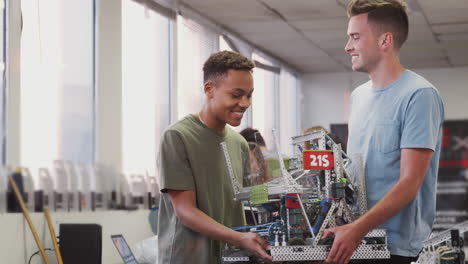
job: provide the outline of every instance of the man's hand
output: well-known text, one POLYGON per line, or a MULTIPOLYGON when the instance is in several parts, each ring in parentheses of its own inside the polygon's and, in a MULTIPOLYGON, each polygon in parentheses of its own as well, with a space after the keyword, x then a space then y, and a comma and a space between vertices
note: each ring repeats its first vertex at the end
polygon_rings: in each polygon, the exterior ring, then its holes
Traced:
POLYGON ((269 244, 258 235, 253 233, 244 233, 235 231, 222 225, 214 220, 196 207, 196 195, 194 191, 188 190, 181 191, 171 190, 169 192, 170 198, 177 216, 184 225, 194 231, 211 238, 212 239, 226 242, 248 250, 253 254, 268 263, 272 261, 272 257, 265 252, 269 248, 269 244))
POLYGON ((352 255, 356 249, 359 245, 363 236, 357 228, 357 226, 352 223, 345 225, 336 227, 325 230, 322 238, 327 238, 330 234, 335 236, 333 244, 330 252, 325 262, 325 263, 336 264, 344 264, 348 263, 352 255))
POLYGON ((257 234, 251 233, 241 233, 240 237, 236 242, 236 246, 246 249, 250 252, 264 261, 268 263, 272 263, 272 257, 265 252, 270 248, 270 245, 262 238, 257 234))

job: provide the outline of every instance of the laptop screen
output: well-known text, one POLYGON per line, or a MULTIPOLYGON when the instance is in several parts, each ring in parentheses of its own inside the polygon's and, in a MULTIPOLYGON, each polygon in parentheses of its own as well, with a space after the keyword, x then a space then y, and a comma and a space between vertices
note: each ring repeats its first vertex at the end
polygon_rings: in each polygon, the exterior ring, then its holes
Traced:
POLYGON ((118 251, 122 258, 124 262, 124 264, 138 264, 126 241, 122 235, 112 235, 111 238, 118 251))

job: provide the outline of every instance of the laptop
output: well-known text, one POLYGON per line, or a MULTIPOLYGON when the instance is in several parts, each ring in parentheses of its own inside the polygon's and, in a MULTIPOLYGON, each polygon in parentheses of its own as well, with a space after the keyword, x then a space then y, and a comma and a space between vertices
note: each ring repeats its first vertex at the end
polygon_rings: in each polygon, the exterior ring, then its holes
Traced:
POLYGON ((136 259, 126 241, 122 235, 118 234, 119 235, 111 235, 111 238, 114 244, 123 260, 124 264, 138 264, 138 263, 136 259))

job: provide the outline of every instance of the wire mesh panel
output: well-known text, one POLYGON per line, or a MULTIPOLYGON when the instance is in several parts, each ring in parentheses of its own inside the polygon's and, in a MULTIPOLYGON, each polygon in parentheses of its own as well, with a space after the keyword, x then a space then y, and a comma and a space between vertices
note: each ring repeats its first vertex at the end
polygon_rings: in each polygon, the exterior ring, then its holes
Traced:
MULTIPOLYGON (((274 261, 295 261, 318 260, 325 260, 332 246, 322 245, 316 246, 289 246, 271 247, 271 254, 274 261)), ((360 245, 354 253, 350 259, 387 259, 390 257, 390 253, 385 245, 360 245)))

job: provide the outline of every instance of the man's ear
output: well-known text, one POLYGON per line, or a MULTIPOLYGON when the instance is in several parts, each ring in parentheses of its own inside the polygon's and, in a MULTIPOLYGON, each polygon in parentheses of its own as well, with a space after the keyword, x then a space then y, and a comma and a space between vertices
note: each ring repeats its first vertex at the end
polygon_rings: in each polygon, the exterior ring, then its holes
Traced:
POLYGON ((214 83, 210 81, 206 81, 208 82, 205 82, 204 87, 204 91, 206 95, 208 98, 212 98, 213 96, 213 94, 215 87, 214 83))
POLYGON ((389 50, 387 49, 393 48, 394 44, 394 40, 393 35, 391 32, 387 32, 382 34, 381 35, 379 38, 379 44, 380 48, 384 50, 389 50))

